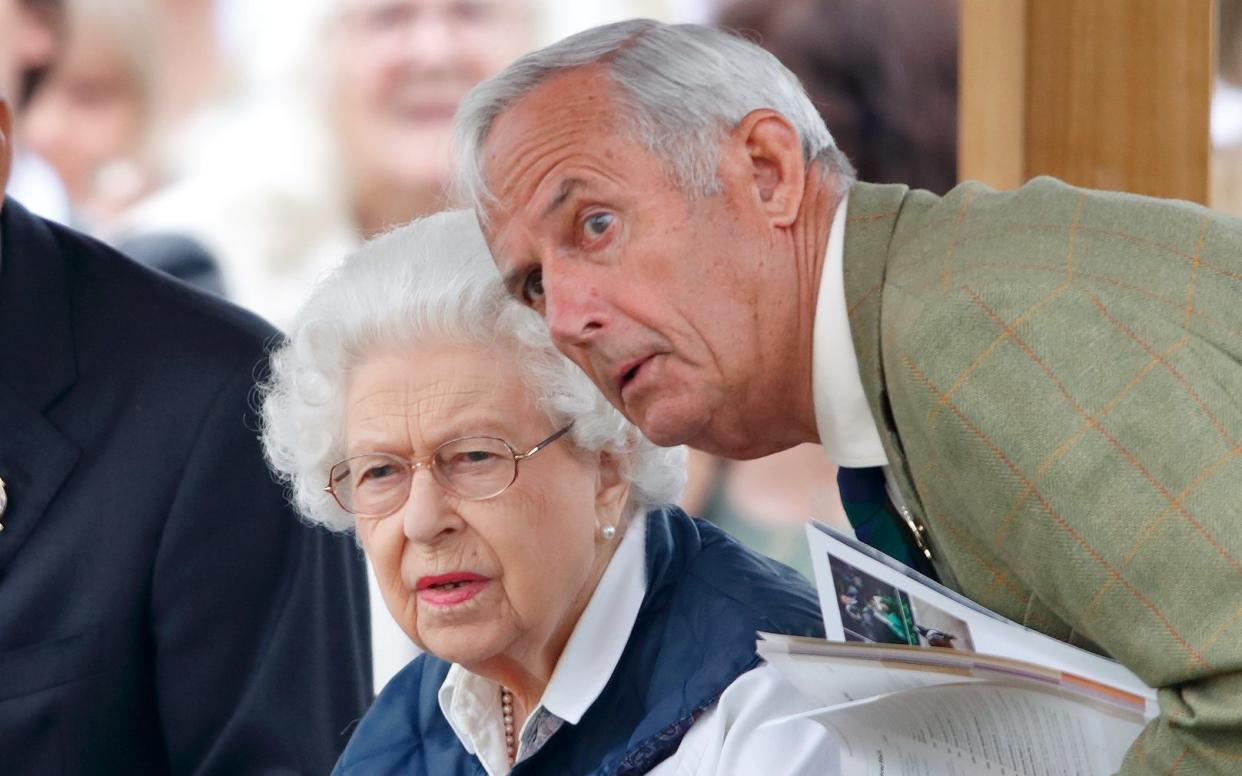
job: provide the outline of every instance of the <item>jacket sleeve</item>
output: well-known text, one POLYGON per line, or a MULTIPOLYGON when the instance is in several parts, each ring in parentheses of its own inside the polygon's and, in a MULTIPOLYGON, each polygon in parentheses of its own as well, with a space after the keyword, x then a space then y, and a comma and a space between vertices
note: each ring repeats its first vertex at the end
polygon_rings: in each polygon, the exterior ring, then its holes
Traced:
POLYGON ((263 460, 250 401, 254 371, 249 365, 228 379, 203 419, 160 541, 151 588, 150 627, 156 650, 155 692, 173 774, 321 774, 328 773, 371 698, 370 644, 365 573, 360 551, 350 538, 303 524, 289 507, 263 460))

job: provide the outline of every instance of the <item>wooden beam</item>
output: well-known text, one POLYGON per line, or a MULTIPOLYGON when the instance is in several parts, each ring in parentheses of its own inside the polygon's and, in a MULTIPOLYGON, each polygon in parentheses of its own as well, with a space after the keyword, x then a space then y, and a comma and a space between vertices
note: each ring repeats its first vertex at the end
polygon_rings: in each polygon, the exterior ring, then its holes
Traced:
POLYGON ((958 159, 959 179, 979 180, 1001 189, 1015 188, 1026 180, 1026 32, 1027 0, 962 0, 959 51, 959 116, 958 159))
POLYGON ((961 177, 976 178, 1005 189, 1037 175, 1049 174, 1078 185, 1207 202, 1209 189, 1209 111, 1215 62, 1214 2, 1206 0, 963 0, 961 94, 961 177), (1014 60, 1021 58, 1020 74, 1015 74, 1014 60))

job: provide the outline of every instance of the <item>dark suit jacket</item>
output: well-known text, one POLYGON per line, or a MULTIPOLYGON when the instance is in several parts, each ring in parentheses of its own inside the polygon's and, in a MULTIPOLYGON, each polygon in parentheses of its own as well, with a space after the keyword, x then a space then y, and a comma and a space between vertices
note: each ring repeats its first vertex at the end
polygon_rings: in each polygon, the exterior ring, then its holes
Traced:
POLYGON ((250 399, 273 330, 256 317, 129 261, 101 244, 35 217, 10 200, 0 212, 0 475, 7 483, 9 503, 0 533, 0 772, 10 775, 327 773, 369 700, 371 684, 365 577, 360 555, 351 540, 303 525, 289 509, 262 460, 250 399))

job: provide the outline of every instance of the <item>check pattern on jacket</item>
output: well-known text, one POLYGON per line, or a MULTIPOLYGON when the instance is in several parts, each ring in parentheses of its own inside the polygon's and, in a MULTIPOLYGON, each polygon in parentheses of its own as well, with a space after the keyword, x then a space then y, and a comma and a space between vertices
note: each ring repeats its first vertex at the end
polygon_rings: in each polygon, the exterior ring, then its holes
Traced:
POLYGON ((1079 189, 1042 177, 1013 192, 998 193, 976 183, 960 186, 942 198, 896 186, 857 185, 851 193, 845 244, 846 297, 863 381, 895 474, 913 512, 927 526, 941 578, 982 604, 1049 635, 1111 654, 1159 691, 1162 716, 1148 726, 1127 755, 1122 774, 1242 773, 1242 221, 1194 205, 1079 189))

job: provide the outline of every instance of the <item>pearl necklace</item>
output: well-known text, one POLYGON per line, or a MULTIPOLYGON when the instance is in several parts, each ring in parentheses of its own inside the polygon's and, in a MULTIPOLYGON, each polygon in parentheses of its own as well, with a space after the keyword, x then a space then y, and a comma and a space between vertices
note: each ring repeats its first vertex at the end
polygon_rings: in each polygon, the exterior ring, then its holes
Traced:
POLYGON ((516 746, 516 739, 512 692, 501 686, 501 703, 507 755, 510 768, 515 764, 516 746))

